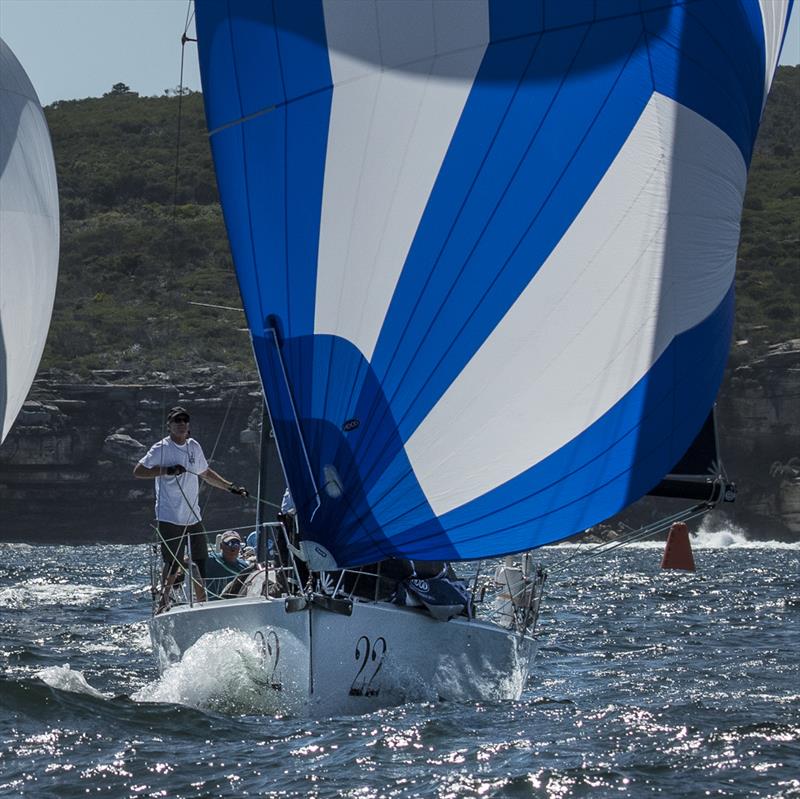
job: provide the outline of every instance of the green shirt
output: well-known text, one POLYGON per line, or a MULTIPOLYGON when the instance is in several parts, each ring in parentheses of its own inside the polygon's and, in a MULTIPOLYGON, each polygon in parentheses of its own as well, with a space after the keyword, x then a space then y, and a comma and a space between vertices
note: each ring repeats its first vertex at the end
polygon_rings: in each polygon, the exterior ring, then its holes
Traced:
POLYGON ((208 599, 213 600, 220 599, 225 586, 250 564, 239 558, 228 563, 219 553, 212 553, 206 561, 205 585, 208 599))

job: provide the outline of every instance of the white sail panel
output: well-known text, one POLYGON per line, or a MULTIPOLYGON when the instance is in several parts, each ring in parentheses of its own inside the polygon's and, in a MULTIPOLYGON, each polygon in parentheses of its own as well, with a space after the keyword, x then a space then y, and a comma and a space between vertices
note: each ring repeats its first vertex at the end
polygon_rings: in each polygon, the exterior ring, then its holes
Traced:
POLYGON ((762 108, 766 101, 778 62, 782 43, 785 33, 791 6, 791 0, 759 0, 764 30, 765 62, 764 87, 762 108))
POLYGON ((728 136, 701 116, 666 97, 654 94, 613 164, 558 246, 494 331, 407 442, 406 452, 434 513, 443 514, 499 486, 542 460, 595 423, 646 374, 675 336, 701 322, 718 306, 730 287, 734 273, 740 210, 746 182, 746 167, 740 151, 728 136), (728 219, 727 226, 709 227, 705 219, 728 219))
POLYGON ((322 205, 315 313, 315 333, 338 335, 354 343, 369 360, 421 217, 482 60, 489 36, 487 3, 469 0, 442 4, 420 3, 380 3, 376 10, 370 3, 324 3, 333 89, 322 205), (417 50, 409 53, 406 42, 416 42, 417 50))
POLYGON ((46 339, 54 300, 59 255, 59 210, 55 166, 47 124, 36 94, 22 67, 7 45, 0 39, 0 423, 0 440, 5 438, 27 395, 37 370, 46 339))

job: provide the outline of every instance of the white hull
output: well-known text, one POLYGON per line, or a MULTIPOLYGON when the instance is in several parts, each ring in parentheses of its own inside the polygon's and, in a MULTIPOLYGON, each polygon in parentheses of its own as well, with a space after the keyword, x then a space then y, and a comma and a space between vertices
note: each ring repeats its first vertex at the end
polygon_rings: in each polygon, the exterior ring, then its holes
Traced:
POLYGON ((262 671, 257 682, 273 695, 276 711, 319 717, 359 714, 425 697, 455 701, 518 699, 524 687, 530 663, 536 652, 536 642, 491 623, 460 618, 441 623, 421 611, 382 602, 353 602, 351 616, 315 604, 289 610, 285 599, 270 599, 258 596, 175 607, 151 619, 150 632, 161 673, 178 661, 203 635, 223 630, 235 630, 254 640, 260 653, 262 671))

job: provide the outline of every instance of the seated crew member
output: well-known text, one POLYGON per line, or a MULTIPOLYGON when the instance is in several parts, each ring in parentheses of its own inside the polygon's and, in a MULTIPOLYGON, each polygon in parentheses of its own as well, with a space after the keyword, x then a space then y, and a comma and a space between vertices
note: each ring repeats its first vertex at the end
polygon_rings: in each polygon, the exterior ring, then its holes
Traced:
POLYGON ((211 554, 205 564, 206 576, 205 584, 207 593, 210 600, 220 599, 227 584, 233 580, 240 573, 251 565, 240 556, 242 542, 238 534, 234 531, 228 531, 223 534, 220 543, 220 552, 211 554))
MULTIPOLYGON (((248 550, 252 550, 252 556, 254 557, 258 554, 259 540, 259 534, 258 530, 254 530, 248 534, 243 545, 243 549, 242 554, 247 557, 249 556, 248 550)), ((267 559, 271 556, 273 548, 273 543, 268 531, 265 530, 266 555, 267 559)))

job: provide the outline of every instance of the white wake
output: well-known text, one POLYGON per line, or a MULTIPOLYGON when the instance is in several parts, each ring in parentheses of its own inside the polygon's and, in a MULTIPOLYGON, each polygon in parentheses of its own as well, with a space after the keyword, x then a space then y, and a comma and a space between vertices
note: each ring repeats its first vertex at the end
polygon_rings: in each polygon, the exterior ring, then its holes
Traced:
POLYGON ((253 639, 238 631, 228 629, 206 633, 187 650, 180 661, 172 665, 157 679, 135 692, 131 698, 138 702, 172 703, 230 714, 275 714, 289 711, 279 693, 265 688, 270 681, 256 643, 253 639))
POLYGON ((794 542, 784 542, 772 540, 756 540, 748 539, 745 529, 729 522, 724 526, 715 525, 712 520, 704 520, 698 530, 690 536, 692 547, 701 549, 743 548, 766 549, 800 549, 800 541, 794 542))
POLYGON ((72 669, 68 663, 62 666, 51 666, 38 671, 35 676, 51 687, 56 689, 73 693, 89 695, 96 698, 107 699, 112 698, 111 694, 104 693, 96 689, 89 684, 81 671, 72 669))

